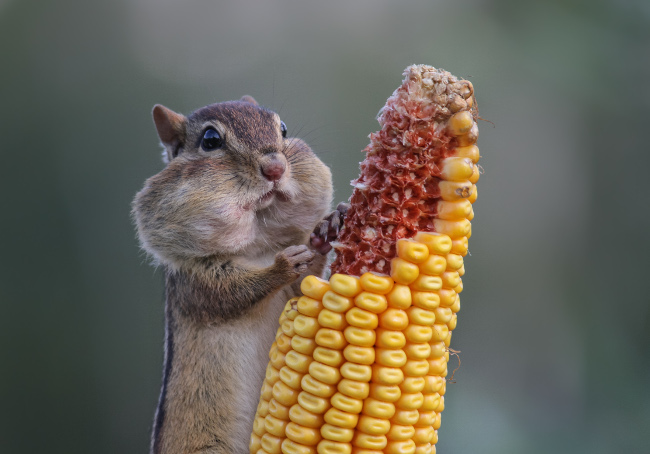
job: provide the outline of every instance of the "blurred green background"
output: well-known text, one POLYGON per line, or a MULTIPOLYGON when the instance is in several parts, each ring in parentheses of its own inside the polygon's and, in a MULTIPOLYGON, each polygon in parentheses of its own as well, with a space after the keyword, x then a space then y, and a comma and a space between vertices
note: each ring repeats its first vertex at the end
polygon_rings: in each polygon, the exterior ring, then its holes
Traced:
POLYGON ((650 3, 646 1, 516 1, 512 0, 303 2, 295 1, 194 1, 0 0, 0 128, 2 215, 0 234, 0 453, 146 453, 160 384, 163 343, 163 282, 138 247, 129 213, 131 200, 146 178, 163 168, 150 110, 156 102, 185 113, 206 104, 250 95, 281 114, 292 135, 303 136, 334 171, 337 201, 348 198, 369 133, 377 129, 376 113, 401 80, 402 70, 411 63, 428 63, 472 79, 483 119, 479 141, 485 173, 480 182, 461 313, 452 347, 461 351, 462 364, 448 390, 438 453, 650 453, 650 265, 650 193, 648 189, 650 98, 650 3))

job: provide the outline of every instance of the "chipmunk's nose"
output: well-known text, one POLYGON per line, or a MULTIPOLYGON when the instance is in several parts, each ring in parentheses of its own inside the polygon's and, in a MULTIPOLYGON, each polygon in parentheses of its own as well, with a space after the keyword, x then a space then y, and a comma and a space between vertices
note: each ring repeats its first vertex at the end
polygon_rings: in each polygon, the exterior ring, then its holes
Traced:
POLYGON ((281 160, 276 157, 270 157, 264 160, 261 165, 261 170, 262 174, 267 180, 272 181, 276 181, 280 179, 284 173, 286 169, 286 164, 281 160))

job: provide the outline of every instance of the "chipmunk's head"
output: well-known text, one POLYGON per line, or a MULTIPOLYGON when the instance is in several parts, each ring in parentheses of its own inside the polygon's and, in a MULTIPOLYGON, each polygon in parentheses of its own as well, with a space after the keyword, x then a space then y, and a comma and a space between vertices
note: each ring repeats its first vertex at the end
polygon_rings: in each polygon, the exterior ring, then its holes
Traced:
POLYGON ((265 249, 272 251, 304 241, 310 231, 329 209, 332 196, 331 173, 302 140, 287 137, 287 128, 276 113, 261 107, 248 95, 241 100, 212 104, 197 110, 186 117, 160 105, 154 106, 153 117, 160 140, 164 148, 163 157, 167 165, 159 174, 149 178, 134 200, 133 210, 142 246, 161 263, 178 266, 185 260, 206 256, 239 254, 250 255, 265 249))

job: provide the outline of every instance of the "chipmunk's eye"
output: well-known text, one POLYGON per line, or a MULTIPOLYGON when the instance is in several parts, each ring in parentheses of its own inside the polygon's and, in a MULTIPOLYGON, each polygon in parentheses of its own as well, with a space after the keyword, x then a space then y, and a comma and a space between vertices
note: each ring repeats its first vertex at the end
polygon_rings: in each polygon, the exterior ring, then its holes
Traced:
POLYGON ((282 137, 284 137, 286 138, 287 133, 287 129, 286 124, 282 121, 281 120, 280 127, 282 135, 282 137))
POLYGON ((205 132, 201 142, 201 146, 204 151, 212 151, 219 148, 223 145, 223 140, 220 134, 213 128, 208 128, 205 132))

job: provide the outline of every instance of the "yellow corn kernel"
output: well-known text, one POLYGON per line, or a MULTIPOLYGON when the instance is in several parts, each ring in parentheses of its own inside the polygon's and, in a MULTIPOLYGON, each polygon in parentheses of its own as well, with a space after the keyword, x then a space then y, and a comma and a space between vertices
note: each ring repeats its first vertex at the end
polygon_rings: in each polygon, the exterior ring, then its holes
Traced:
POLYGON ((294 335, 291 339, 291 347, 298 352, 307 355, 311 355, 316 347, 317 345, 314 339, 306 338, 298 335, 294 335))
POLYGON ((424 377, 425 381, 425 387, 422 392, 425 393, 437 393, 441 390, 443 385, 446 381, 443 377, 434 375, 429 375, 424 377))
POLYGON ((332 396, 331 401, 332 406, 337 409, 346 412, 346 413, 357 414, 361 412, 363 404, 363 401, 360 399, 348 396, 340 392, 338 392, 332 396))
POLYGON ((370 383, 370 391, 369 395, 370 397, 379 401, 389 402, 391 403, 397 401, 401 395, 401 391, 398 385, 389 385, 377 383, 370 383))
POLYGON ((352 454, 383 454, 383 451, 374 450, 368 449, 358 448, 354 446, 352 448, 352 454))
POLYGON ((419 409, 423 406, 424 398, 423 394, 420 392, 416 392, 414 393, 403 393, 399 400, 395 404, 397 408, 404 409, 419 409))
MULTIPOLYGON (((409 359, 425 359, 429 357, 431 353, 431 346, 427 343, 420 343, 408 342, 403 349, 404 352, 409 359)), ((437 314, 436 317, 437 320, 437 314)))
MULTIPOLYGON (((402 348, 406 343, 406 339, 404 333, 400 331, 388 330, 381 328, 379 328, 375 331, 376 335, 376 341, 375 346, 383 348, 402 348)), ((406 329, 408 330, 408 326, 406 329)))
POLYGON ((322 300, 323 296, 330 288, 329 282, 312 275, 308 275, 302 280, 300 288, 302 293, 307 296, 313 298, 317 300, 322 300))
POLYGON ((452 181, 440 180, 438 185, 440 192, 440 196, 442 200, 449 201, 461 200, 466 199, 470 201, 473 189, 473 185, 468 180, 456 181, 452 181))
POLYGON ((465 269, 464 264, 461 264, 461 267, 457 269, 458 272, 461 277, 465 274, 465 269))
POLYGON ((419 417, 419 413, 417 409, 397 409, 394 415, 390 420, 392 424, 405 425, 414 425, 418 421, 419 417))
POLYGON ((457 137, 457 142, 459 146, 463 147, 475 144, 478 138, 478 127, 475 123, 472 127, 468 133, 458 136, 457 137))
POLYGON ((338 274, 331 275, 329 283, 332 290, 342 296, 346 297, 351 298, 357 295, 361 290, 361 286, 359 278, 353 276, 338 274))
POLYGON ((467 179, 473 184, 476 184, 478 181, 480 177, 480 169, 475 163, 473 166, 473 172, 471 176, 467 179))
POLYGON ((254 420, 253 429, 253 433, 260 437, 264 435, 266 433, 265 424, 265 418, 263 417, 257 416, 254 420))
POLYGON ((444 380, 440 389, 439 394, 442 396, 444 396, 446 392, 446 380, 444 380))
POLYGON ((463 291, 463 283, 461 279, 459 283, 454 289, 455 292, 459 294, 460 293, 463 291))
POLYGON ((463 258, 461 255, 453 254, 448 254, 446 258, 447 265, 446 269, 449 270, 454 271, 458 271, 462 266, 463 268, 463 258))
POLYGON ((476 201, 478 196, 476 184, 473 185, 473 190, 468 199, 470 202, 470 203, 474 204, 476 201))
POLYGON ((380 294, 372 293, 365 291, 356 296, 354 300, 355 305, 360 308, 364 309, 370 312, 377 314, 382 312, 386 309, 387 305, 387 301, 386 297, 380 294))
POLYGON ((433 425, 432 426, 436 431, 440 428, 441 424, 441 415, 440 413, 436 413, 436 418, 433 425))
POLYGON ((323 416, 319 414, 314 414, 306 410, 297 403, 290 408, 289 413, 289 419, 293 422, 306 427, 313 428, 317 428, 321 427, 324 422, 323 416))
POLYGON ((439 403, 435 410, 436 413, 441 413, 444 409, 444 396, 441 396, 439 403))
POLYGON ((429 344, 431 348, 430 358, 438 358, 444 356, 446 351, 446 346, 445 348, 444 342, 434 342, 436 343, 429 344))
POLYGON ((470 231, 471 227, 471 223, 466 219, 454 220, 434 219, 433 221, 434 229, 438 232, 449 236, 450 238, 455 239, 466 236, 470 231))
POLYGON ((261 438, 261 442, 262 448, 266 453, 271 454, 281 454, 281 447, 282 439, 276 436, 271 435, 270 433, 265 433, 261 438))
POLYGON ((353 302, 352 298, 346 297, 338 294, 331 290, 328 290, 324 295, 322 301, 323 306, 331 311, 341 313, 346 311, 353 306, 353 302))
POLYGON ((249 444, 249 453, 254 454, 261 448, 261 439, 259 436, 252 432, 251 437, 249 444))
POLYGON ((447 325, 450 331, 454 330, 456 328, 457 324, 457 315, 454 313, 451 318, 447 323, 447 325))
POLYGON ((320 327, 318 323, 317 319, 303 315, 298 315, 293 322, 294 326, 295 333, 301 336, 309 338, 314 338, 317 332, 320 327))
POLYGON ((412 426, 392 425, 389 431, 386 436, 389 441, 393 441, 408 440, 412 438, 415 433, 415 428, 412 426))
POLYGON ((263 400, 269 401, 273 398, 272 389, 273 385, 268 382, 269 381, 264 381, 262 385, 260 396, 263 400))
POLYGON ((453 289, 459 285, 460 285, 461 281, 459 274, 455 271, 445 271, 441 276, 443 288, 448 288, 453 289))
POLYGON ((403 371, 406 375, 414 377, 422 377, 429 373, 429 365, 427 359, 409 359, 406 363, 402 368, 403 371))
POLYGON ((404 380, 399 386, 402 393, 413 393, 420 392, 424 389, 425 383, 425 379, 422 377, 415 377, 407 376, 404 380))
POLYGON ((468 242, 467 237, 462 236, 464 237, 457 238, 452 241, 452 247, 451 251, 455 254, 461 255, 462 256, 466 256, 468 252, 468 242))
POLYGON ((452 310, 449 308, 439 308, 441 307, 437 308, 433 311, 435 315, 435 319, 437 323, 442 323, 446 324, 450 321, 453 314, 452 310))
POLYGON ((433 311, 422 309, 418 307, 413 306, 407 310, 408 317, 410 322, 414 324, 426 326, 430 326, 434 324, 435 320, 435 315, 433 311))
POLYGON ((433 254, 424 262, 419 264, 419 269, 421 274, 432 275, 439 275, 444 272, 447 267, 447 263, 445 257, 438 255, 433 254))
POLYGON ((447 220, 453 220, 466 219, 472 211, 472 204, 466 199, 460 199, 462 200, 448 201, 441 200, 436 204, 437 218, 447 220))
POLYGON ((305 296, 303 296, 298 299, 297 306, 298 311, 302 314, 311 317, 317 317, 319 313, 323 307, 321 301, 305 296))
POLYGON ((321 439, 320 430, 313 428, 305 427, 295 423, 296 422, 291 422, 286 425, 285 433, 288 438, 297 443, 308 446, 313 446, 318 444, 321 439))
POLYGON ((431 292, 425 292, 413 291, 413 305, 420 308, 430 310, 434 310, 439 306, 440 302, 440 297, 437 293, 431 292))
POLYGON ((379 326, 385 329, 392 330, 401 330, 407 327, 409 322, 407 314, 404 310, 400 309, 393 308, 389 308, 379 315, 379 326))
POLYGON ((282 381, 277 381, 273 386, 273 398, 279 403, 287 407, 289 407, 297 402, 297 399, 299 391, 293 389, 288 386, 282 381))
POLYGON ((284 309, 280 316, 280 320, 284 319, 288 319, 293 320, 298 313, 295 308, 299 297, 294 297, 289 299, 285 305, 284 309))
POLYGON ((332 407, 325 413, 324 418, 325 422, 338 427, 353 429, 356 425, 359 418, 358 414, 354 414, 343 411, 334 407, 332 407))
POLYGON ((365 399, 364 402, 362 412, 365 415, 371 416, 377 418, 386 419, 390 419, 395 413, 395 407, 392 403, 380 401, 369 397, 370 398, 365 399))
POLYGON ((288 423, 288 421, 281 420, 269 414, 265 418, 265 430, 272 435, 278 437, 285 437, 284 432, 285 428, 288 423))
POLYGON ((430 443, 426 443, 428 444, 417 445, 414 454, 436 454, 435 447, 430 443))
POLYGON ((305 374, 299 373, 292 369, 288 366, 283 366, 279 373, 280 380, 282 380, 285 384, 291 388, 296 390, 300 389, 301 381, 305 374))
POLYGON ((374 383, 387 384, 398 384, 402 382, 404 378, 403 370, 396 368, 383 366, 376 364, 371 365, 372 373, 372 380, 374 383))
POLYGON ((456 292, 452 289, 448 289, 442 288, 438 293, 440 300, 440 307, 448 307, 452 305, 455 301, 457 296, 456 292))
POLYGON ((400 309, 405 309, 411 306, 411 292, 408 286, 400 284, 395 284, 391 292, 386 295, 387 297, 388 306, 400 309))
POLYGON ((472 160, 472 162, 477 163, 480 158, 479 148, 475 145, 468 145, 470 146, 458 147, 454 150, 454 156, 468 158, 472 160))
POLYGON ((440 358, 433 358, 428 360, 429 364, 429 373, 433 375, 446 376, 447 374, 447 361, 444 356, 440 358))
POLYGON ((301 373, 307 373, 310 363, 314 360, 311 357, 293 350, 286 354, 285 359, 285 363, 294 370, 301 373))
POLYGON ((389 420, 377 418, 365 415, 361 415, 356 428, 360 431, 366 434, 371 435, 384 435, 388 433, 390 429, 391 425, 389 420))
POLYGON ((385 454, 414 454, 415 452, 416 446, 412 439, 408 439, 410 440, 390 441, 388 442, 386 447, 384 450, 385 454))
POLYGON ((375 273, 369 272, 363 274, 360 278, 360 282, 361 286, 365 291, 374 293, 382 295, 388 294, 393 288, 394 282, 389 276, 382 275, 375 273))
POLYGON ((401 258, 395 258, 391 260, 391 278, 398 284, 407 285, 414 281, 418 277, 419 273, 419 269, 417 265, 401 258))
POLYGON ((339 381, 341 377, 339 369, 319 362, 314 360, 309 367, 309 372, 311 376, 317 380, 326 384, 335 384, 339 381))
POLYGON ((433 335, 433 331, 432 327, 428 326, 416 325, 410 325, 404 330, 404 334, 407 341, 416 343, 429 342, 433 335))
POLYGON ((320 326, 337 330, 343 330, 347 326, 347 322, 345 318, 344 314, 338 313, 327 309, 323 309, 318 316, 318 322, 320 326))
POLYGON ((318 454, 351 454, 352 447, 349 443, 345 443, 329 440, 322 440, 318 445, 317 450, 318 454))
POLYGON ((469 214, 467 216, 467 220, 472 221, 474 218, 475 214, 473 208, 471 206, 469 214))
POLYGON ((410 286, 412 290, 416 291, 433 292, 439 290, 442 286, 442 279, 438 276, 420 275, 410 286))
POLYGON ((346 319, 349 324, 357 327, 371 329, 375 329, 378 325, 378 319, 377 314, 373 313, 357 307, 355 307, 346 312, 346 319))
POLYGON ((449 333, 449 330, 447 326, 443 324, 434 324, 433 327, 433 333, 432 340, 433 342, 444 341, 447 337, 449 333))
POLYGON ((344 361, 341 351, 318 346, 314 351, 313 356, 314 360, 332 367, 338 368, 344 361))
POLYGON ((279 379, 279 370, 274 367, 270 362, 267 366, 265 376, 265 380, 271 385, 276 383, 279 379))
POLYGON ((306 446, 295 442, 287 438, 282 443, 281 448, 283 454, 315 454, 317 453, 316 449, 312 446, 306 446))
MULTIPOLYGON (((295 333, 292 320, 285 320, 281 325, 282 332, 288 336, 293 337, 295 333)), ((298 314, 297 310, 296 312, 295 310, 296 314, 298 314)))
POLYGON ((430 427, 415 427, 412 438, 416 445, 425 444, 430 443, 432 438, 434 434, 434 428, 430 427))
POLYGON ((426 245, 412 239, 399 239, 396 244, 398 257, 412 263, 417 264, 424 262, 429 256, 429 251, 426 245))
POLYGON ((352 441, 352 445, 359 448, 377 450, 381 450, 386 447, 387 439, 385 435, 372 435, 357 431, 354 436, 352 441))
POLYGON ((469 179, 473 172, 473 167, 474 165, 471 159, 459 157, 448 157, 441 160, 441 171, 440 175, 442 179, 454 181, 464 181, 469 179))
POLYGON ((341 350, 348 344, 343 334, 340 330, 336 330, 328 328, 321 328, 317 333, 314 340, 317 345, 324 347, 334 349, 341 350))
POLYGON ((268 414, 268 410, 269 402, 265 400, 260 399, 257 409, 257 415, 264 417, 268 414))
POLYGON ((290 338, 282 333, 278 338, 276 342, 277 343, 277 347, 279 351, 286 354, 291 348, 291 338, 290 338))
POLYGON ((285 354, 276 348, 272 350, 270 357, 270 363, 273 367, 279 371, 285 364, 285 354))
POLYGON ((419 428, 424 428, 428 427, 430 428, 435 420, 436 415, 436 411, 431 411, 427 412, 420 409, 419 414, 419 419, 415 425, 416 429, 419 428))
MULTIPOLYGON (((324 440, 320 441, 319 445, 323 445, 327 440, 332 441, 336 441, 342 444, 344 443, 348 444, 349 449, 351 452, 351 447, 349 443, 352 439, 355 430, 348 428, 344 428, 329 424, 325 423, 321 428, 321 434, 324 440)), ((328 446, 327 451, 323 451, 321 452, 333 453, 332 448, 328 446)), ((326 448, 322 448, 318 451, 324 450, 326 448)), ((336 449, 342 449, 337 447, 336 449)))
POLYGON ((344 349, 343 353, 346 359, 351 362, 359 364, 363 364, 368 365, 372 364, 375 360, 375 350, 370 347, 363 347, 351 344, 350 344, 344 349))
POLYGON ((341 366, 340 371, 342 376, 347 379, 360 382, 370 382, 372 375, 372 370, 371 366, 346 362, 341 366))
POLYGON ((371 347, 375 344, 376 338, 376 332, 373 330, 361 328, 353 326, 348 326, 344 331, 344 335, 347 341, 351 344, 364 347, 371 347))
POLYGON ((323 383, 306 373, 302 378, 301 382, 302 390, 306 391, 316 396, 321 397, 328 398, 333 395, 336 390, 334 386, 329 384, 323 383))
POLYGON ((413 239, 424 244, 427 246, 431 254, 436 254, 441 255, 447 254, 451 250, 452 244, 452 240, 446 235, 436 232, 418 232, 413 239))
POLYGON ((451 135, 457 136, 467 134, 470 130, 474 124, 474 120, 471 111, 465 110, 456 113, 449 118, 448 123, 448 128, 451 135))
POLYGON ((362 401, 369 395, 369 383, 353 380, 346 378, 344 378, 338 383, 337 388, 339 392, 349 397, 362 401))
MULTIPOLYGON (((330 408, 330 404, 329 399, 322 398, 303 391, 298 396, 298 404, 306 410, 314 414, 323 414, 330 408)), ((299 440, 293 440, 299 442, 299 440)))
POLYGON ((406 363, 407 359, 406 355, 403 350, 399 349, 389 349, 377 348, 375 352, 377 365, 378 364, 385 366, 394 367, 401 367, 406 363))

